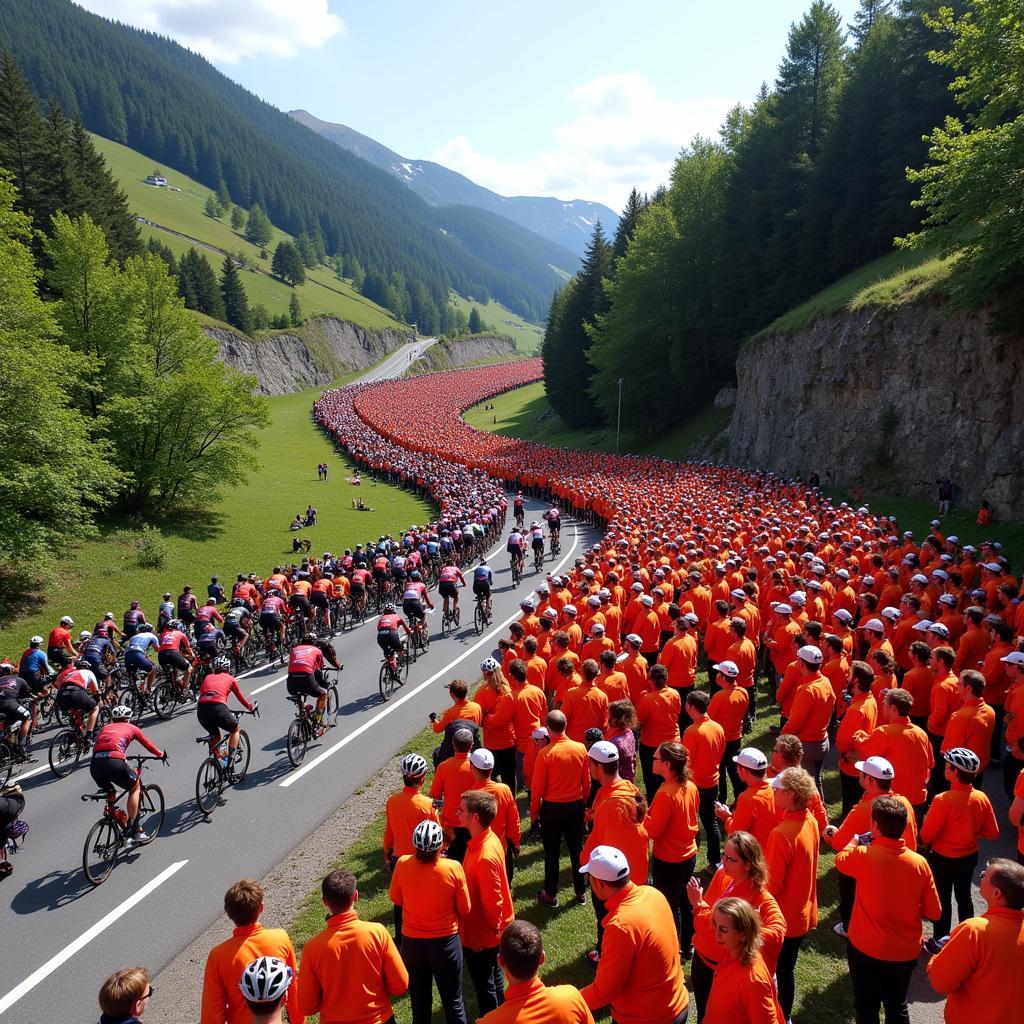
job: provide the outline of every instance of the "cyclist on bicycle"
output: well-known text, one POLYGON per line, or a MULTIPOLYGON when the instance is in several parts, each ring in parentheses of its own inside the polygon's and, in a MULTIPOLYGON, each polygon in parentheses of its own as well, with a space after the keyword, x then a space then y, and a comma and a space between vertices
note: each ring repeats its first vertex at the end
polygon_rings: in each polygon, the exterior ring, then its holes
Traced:
POLYGON ((288 599, 288 603, 294 614, 301 615, 304 627, 312 623, 312 609, 310 601, 310 594, 312 590, 312 585, 308 579, 299 578, 294 582, 292 592, 288 599))
POLYGON ((233 692, 248 712, 254 711, 256 705, 248 699, 240 688, 237 680, 230 672, 230 663, 227 657, 220 655, 213 660, 212 670, 204 679, 198 695, 197 716, 199 723, 211 737, 214 750, 220 739, 220 729, 224 730, 228 735, 229 760, 221 763, 224 768, 235 760, 239 741, 240 729, 238 716, 227 707, 227 700, 233 692))
POLYGON ((285 642, 285 616, 286 606, 280 590, 273 588, 264 599, 260 613, 259 624, 268 638, 276 638, 278 644, 283 647, 285 642))
POLYGON ((172 675, 176 670, 184 672, 183 680, 179 680, 178 687, 182 692, 188 688, 193 668, 193 660, 195 656, 180 620, 172 619, 165 630, 158 637, 158 664, 172 675))
POLYGON ((23 702, 32 695, 26 681, 16 674, 14 664, 5 660, 0 666, 0 714, 5 720, 4 733, 20 720, 17 751, 22 761, 27 761, 33 721, 33 715, 23 702))
POLYGON ((225 615, 224 633, 231 641, 236 654, 242 650, 249 637, 253 623, 251 611, 245 599, 240 596, 233 599, 230 606, 225 615))
POLYGON ((405 632, 406 636, 412 635, 405 621, 396 611, 395 605, 389 603, 384 606, 383 613, 377 621, 377 642, 386 657, 403 652, 406 646, 406 641, 400 634, 399 629, 405 632))
POLYGON ((151 753, 167 763, 167 752, 156 747, 143 731, 130 722, 132 709, 123 705, 117 705, 111 712, 113 721, 101 730, 95 741, 90 768, 90 773, 98 788, 114 793, 116 787, 129 791, 126 810, 128 818, 126 829, 138 842, 145 842, 149 838, 141 829, 137 820, 140 798, 141 779, 140 774, 128 766, 125 759, 127 749, 133 741, 137 741, 151 753))
POLYGON ((492 602, 491 591, 493 580, 493 573, 489 566, 485 555, 480 555, 478 565, 474 568, 473 577, 473 589, 474 595, 485 598, 488 614, 490 614, 492 602))
POLYGON ((314 619, 318 610, 322 616, 324 626, 328 632, 332 630, 332 622, 330 606, 330 602, 340 596, 334 585, 330 572, 326 569, 324 574, 313 583, 309 597, 314 619))
POLYGON ((328 691, 326 687, 323 672, 325 661, 335 668, 341 668, 332 644, 321 641, 312 633, 305 633, 300 644, 293 648, 289 656, 288 676, 286 685, 288 694, 293 697, 306 696, 317 698, 317 722, 320 722, 327 705, 328 691))
POLYGON ((47 646, 47 658, 59 670, 64 668, 79 656, 72 643, 70 629, 75 623, 70 616, 65 615, 60 620, 59 626, 50 631, 47 646))
POLYGON ((419 571, 413 571, 410 576, 403 592, 403 611, 408 621, 415 627, 417 623, 424 622, 426 613, 424 604, 433 611, 434 607, 427 592, 427 586, 423 583, 419 571))
POLYGON ((165 592, 158 609, 157 626, 158 632, 163 632, 174 617, 175 611, 172 596, 169 592, 165 592))
POLYGON ((146 620, 145 614, 140 608, 139 601, 133 599, 130 604, 130 608, 123 614, 123 622, 122 635, 125 640, 130 639, 139 629, 146 620))
POLYGON ((52 672, 46 653, 42 650, 43 638, 37 635, 30 638, 30 646, 23 653, 19 664, 18 675, 25 680, 33 694, 38 695, 45 691, 48 684, 48 679, 52 672))
MULTIPOLYGON (((391 562, 386 553, 380 550, 374 558, 372 565, 372 575, 375 587, 378 593, 384 593, 389 576, 391 572, 391 562)), ((400 556, 395 556, 395 561, 399 560, 400 556)), ((404 557, 402 560, 404 564, 404 557)))
POLYGON ((370 575, 364 561, 359 561, 351 574, 350 581, 350 593, 353 604, 361 614, 365 611, 366 601, 366 588, 370 579, 370 575))
POLYGON ((200 657, 211 660, 219 654, 226 643, 226 634, 212 619, 206 620, 199 619, 196 623, 196 647, 200 657))
POLYGON ((98 681, 88 661, 81 659, 62 672, 57 680, 57 705, 64 713, 79 712, 86 717, 84 732, 87 743, 92 741, 100 708, 96 697, 98 693, 98 681))
POLYGON ((520 490, 515 497, 513 503, 514 516, 517 528, 521 530, 525 521, 525 501, 522 493, 520 490))
POLYGON ((186 585, 177 600, 177 617, 183 624, 183 629, 194 624, 198 605, 198 601, 190 586, 186 585))
POLYGON ((466 581, 460 569, 454 565, 445 565, 439 570, 438 585, 439 594, 443 599, 443 613, 446 617, 449 613, 449 601, 453 601, 453 610, 456 623, 458 623, 460 614, 458 589, 466 586, 466 581))
POLYGON ((506 549, 510 557, 510 563, 514 565, 518 562, 519 570, 521 573, 525 556, 525 538, 518 528, 514 528, 507 539, 506 549))
POLYGON ((536 558, 538 551, 543 559, 545 542, 543 528, 540 522, 534 521, 531 525, 530 531, 531 547, 536 558))
POLYGON ((224 618, 217 608, 217 602, 215 598, 209 597, 205 604, 198 608, 196 615, 196 623, 198 629, 198 623, 211 621, 222 627, 224 622, 224 618))
POLYGON ((159 650, 159 641, 153 630, 152 625, 144 621, 128 641, 125 656, 125 668, 130 672, 142 672, 146 677, 141 689, 151 689, 155 681, 156 667, 147 655, 151 647, 159 650))
POLYGON ((545 514, 543 518, 547 521, 552 542, 553 543, 557 542, 560 538, 560 529, 561 525, 560 516, 560 510, 557 506, 552 505, 545 514))
POLYGON ((113 643, 118 642, 124 635, 123 631, 116 625, 115 617, 113 612, 106 612, 103 619, 95 625, 93 632, 94 636, 104 637, 108 639, 113 643))
POLYGON ((110 667, 116 663, 117 655, 111 639, 105 635, 94 633, 85 643, 82 649, 82 658, 89 663, 90 668, 100 682, 104 684, 110 675, 110 667))

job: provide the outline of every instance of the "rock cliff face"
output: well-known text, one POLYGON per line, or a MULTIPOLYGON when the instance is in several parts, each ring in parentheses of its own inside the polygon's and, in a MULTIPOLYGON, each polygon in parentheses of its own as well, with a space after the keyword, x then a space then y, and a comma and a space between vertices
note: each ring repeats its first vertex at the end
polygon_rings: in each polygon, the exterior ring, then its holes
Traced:
POLYGON ((1024 504, 1024 336, 991 335, 985 313, 953 313, 934 303, 830 315, 799 331, 762 336, 744 346, 737 363, 738 396, 729 431, 727 462, 805 478, 815 470, 826 485, 847 486, 863 481, 870 489, 922 498, 934 497, 938 477, 951 477, 962 505, 988 499, 1000 517, 1020 518, 1024 504))
POLYGON ((228 329, 204 325, 204 331, 218 342, 223 362, 258 377, 258 394, 279 395, 315 386, 327 386, 340 376, 374 365, 387 355, 413 339, 408 335, 392 330, 372 331, 333 317, 316 317, 299 329, 277 333, 255 341, 228 329))
POLYGON ((480 335, 457 340, 438 342, 426 351, 421 359, 414 364, 413 372, 433 372, 507 360, 518 356, 514 339, 498 335, 480 335))

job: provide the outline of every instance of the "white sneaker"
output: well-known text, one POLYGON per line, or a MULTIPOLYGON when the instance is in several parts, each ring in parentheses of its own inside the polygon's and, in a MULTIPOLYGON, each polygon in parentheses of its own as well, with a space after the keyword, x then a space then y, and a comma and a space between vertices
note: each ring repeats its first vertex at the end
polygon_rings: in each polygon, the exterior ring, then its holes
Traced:
POLYGON ((150 837, 141 829, 137 829, 134 834, 133 841, 137 843, 143 843, 148 842, 150 837))
POLYGON ((833 930, 836 935, 842 938, 847 938, 848 934, 846 929, 841 921, 833 925, 833 930))

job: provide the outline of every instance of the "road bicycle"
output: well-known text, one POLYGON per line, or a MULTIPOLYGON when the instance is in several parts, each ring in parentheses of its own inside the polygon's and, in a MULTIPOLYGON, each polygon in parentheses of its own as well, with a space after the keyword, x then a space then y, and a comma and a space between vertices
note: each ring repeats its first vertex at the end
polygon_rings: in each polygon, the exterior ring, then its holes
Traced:
POLYGON ((533 562, 535 572, 540 572, 543 570, 544 560, 544 551, 542 546, 534 548, 534 555, 533 562))
POLYGON ((523 578, 523 563, 524 559, 522 555, 513 554, 511 558, 511 570, 513 587, 518 587, 523 578))
MULTIPOLYGON (((91 737, 86 733, 84 712, 73 710, 68 713, 69 726, 53 735, 49 745, 48 758, 50 768, 56 777, 63 778, 70 774, 78 765, 81 759, 91 748, 91 737)), ((100 728, 111 721, 110 706, 101 703, 97 723, 100 728)))
POLYGON ((327 730, 335 724, 340 704, 337 684, 332 682, 326 687, 328 691, 327 706, 321 716, 314 703, 310 702, 306 695, 289 695, 287 699, 295 704, 295 717, 289 725, 286 738, 286 750, 288 758, 294 768, 298 768, 304 759, 307 750, 310 743, 321 738, 327 730))
MULTIPOLYGON (((140 799, 137 823, 133 826, 123 808, 118 806, 129 790, 123 790, 119 796, 113 786, 108 790, 82 795, 83 802, 104 801, 103 815, 88 831, 83 851, 83 869, 87 879, 94 886, 100 885, 111 873, 122 850, 141 848, 150 844, 159 835, 163 825, 165 813, 164 794, 157 784, 140 786, 140 799), (131 832, 135 827, 147 835, 144 840, 137 840, 131 832)), ((137 771, 141 772, 146 762, 164 760, 153 756, 133 755, 125 758, 135 762, 137 771)))
POLYGON ((31 759, 27 753, 22 751, 18 743, 17 736, 21 727, 21 719, 8 722, 4 715, 0 712, 0 789, 4 788, 8 783, 15 769, 31 759))
POLYGON ((411 637, 411 651, 413 661, 417 660, 420 654, 426 654, 429 649, 430 643, 430 639, 429 630, 425 618, 417 618, 412 624, 410 629, 411 637))
POLYGON ((491 623, 491 612, 488 606, 487 599, 483 594, 478 594, 476 598, 476 607, 474 613, 474 627, 477 634, 480 634, 491 623))
POLYGON ((446 637, 451 635, 460 626, 460 611, 459 606, 454 603, 454 600, 449 600, 449 610, 443 612, 441 625, 442 635, 446 637))
MULTIPOLYGON (((225 734, 217 741, 210 733, 196 738, 196 744, 207 744, 208 754, 199 767, 196 778, 196 802, 204 817, 208 818, 219 804, 221 795, 226 788, 241 783, 246 776, 251 756, 250 740, 245 730, 239 730, 239 743, 233 755, 229 751, 229 735, 225 734)), ((241 710, 238 714, 259 717, 258 702, 251 711, 241 710)))
POLYGON ((557 557, 560 553, 560 536, 559 532, 552 532, 550 536, 550 549, 552 557, 553 558, 557 557))
POLYGON ((379 689, 380 695, 384 701, 388 701, 396 689, 403 686, 408 677, 410 658, 404 642, 401 651, 397 653, 392 651, 383 659, 379 675, 379 689))
POLYGON ((131 721, 138 722, 147 711, 153 708, 154 700, 154 689, 144 687, 139 678, 140 674, 138 670, 128 672, 128 683, 118 696, 118 703, 132 710, 131 721))
POLYGON ((330 604, 331 610, 332 626, 334 633, 343 632, 351 625, 350 617, 351 601, 349 595, 342 595, 331 600, 330 604))
POLYGON ((187 686, 178 678, 175 670, 164 666, 163 677, 157 682, 153 696, 154 711, 161 720, 167 720, 174 714, 178 707, 196 701, 199 686, 197 665, 190 678, 187 686))

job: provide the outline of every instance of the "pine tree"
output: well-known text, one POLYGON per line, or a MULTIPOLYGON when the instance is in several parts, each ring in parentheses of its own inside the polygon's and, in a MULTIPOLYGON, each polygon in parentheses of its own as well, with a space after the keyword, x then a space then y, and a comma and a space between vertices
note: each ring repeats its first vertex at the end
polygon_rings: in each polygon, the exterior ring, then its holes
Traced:
POLYGON ((262 330, 268 328, 271 323, 271 318, 268 310, 266 306, 262 304, 257 304, 253 307, 252 314, 252 325, 254 330, 262 330))
POLYGON ((245 289, 233 258, 227 255, 224 260, 221 273, 220 287, 225 311, 224 319, 230 324, 248 335, 253 329, 252 318, 245 289))
POLYGON ((629 242, 635 230, 638 219, 647 205, 646 197, 641 196, 637 189, 633 188, 628 198, 617 227, 613 245, 613 257, 616 261, 625 254, 629 242))
POLYGON ((44 123, 37 104, 23 75, 9 52, 0 53, 0 165, 11 173, 16 191, 16 208, 24 211, 34 218, 40 203, 41 174, 44 143, 44 123))
POLYGON ((222 209, 216 199, 211 193, 206 199, 204 211, 207 216, 213 219, 219 219, 222 213, 222 209))
POLYGON ((237 232, 244 232, 246 221, 246 216, 241 207, 234 205, 231 210, 231 219, 230 221, 232 229, 237 232))
POLYGON ((216 200, 223 212, 231 208, 231 197, 226 183, 222 178, 217 185, 216 194, 216 200))
POLYGON ((272 262, 272 270, 275 275, 284 281, 294 286, 305 282, 305 269, 301 255, 296 245, 286 240, 279 242, 275 250, 272 262))
POLYGON ((849 27, 858 49, 862 46, 877 21, 883 16, 890 15, 892 8, 892 0, 860 0, 859 7, 853 22, 849 27))
POLYGON ((187 306, 220 320, 225 320, 226 314, 220 287, 217 277, 205 254, 199 252, 193 247, 179 261, 179 290, 187 306))
POLYGON ((484 329, 482 320, 478 308, 474 305, 469 313, 468 322, 468 329, 471 335, 481 333, 484 329))
POLYGON ((263 247, 268 245, 272 239, 272 227, 269 219, 259 203, 254 203, 250 209, 246 229, 245 236, 252 244, 263 247))
POLYGON ((295 246, 298 250, 303 263, 308 268, 314 268, 317 264, 317 258, 316 249, 309 234, 304 231, 299 233, 295 240, 295 246))
POLYGON ((297 292, 293 291, 291 295, 289 306, 289 316, 291 326, 297 327, 303 325, 303 320, 301 308, 298 297, 297 292))

